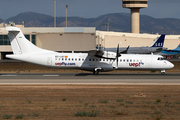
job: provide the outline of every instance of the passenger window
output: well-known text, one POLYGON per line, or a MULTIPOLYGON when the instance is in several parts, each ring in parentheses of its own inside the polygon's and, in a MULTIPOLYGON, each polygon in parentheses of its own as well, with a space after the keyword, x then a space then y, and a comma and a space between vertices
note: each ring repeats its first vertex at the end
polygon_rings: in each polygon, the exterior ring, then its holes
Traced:
POLYGON ((63 57, 62 60, 64 60, 63 57))
POLYGON ((125 59, 122 61, 125 62, 125 59))
POLYGON ((65 58, 65 62, 67 59, 68 58, 65 58))
POLYGON ((138 60, 137 61, 138 63, 138 60))
POLYGON ((129 59, 127 59, 127 62, 129 62, 129 59))
POLYGON ((91 61, 91 59, 88 60, 91 61))
POLYGON ((105 59, 102 60, 105 61, 105 59))
POLYGON ((93 60, 94 62, 94 59, 93 60))
POLYGON ((75 61, 77 61, 77 58, 75 58, 75 61))
POLYGON ((122 59, 120 59, 120 62, 122 62, 122 59))
POLYGON ((130 59, 130 62, 132 62, 132 59, 130 59))
POLYGON ((74 60, 72 57, 72 62, 74 60))
POLYGON ((81 60, 84 61, 84 59, 81 60))
POLYGON ((135 59, 132 61, 135 62, 135 59))
POLYGON ((81 61, 80 57, 79 60, 80 61, 81 61))
POLYGON ((70 57, 69 60, 70 62, 70 57))

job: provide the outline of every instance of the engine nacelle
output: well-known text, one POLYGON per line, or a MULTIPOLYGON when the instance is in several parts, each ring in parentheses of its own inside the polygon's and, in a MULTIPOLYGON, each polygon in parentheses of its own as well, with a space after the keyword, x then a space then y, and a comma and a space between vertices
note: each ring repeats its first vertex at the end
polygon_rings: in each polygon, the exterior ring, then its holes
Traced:
POLYGON ((112 71, 116 68, 111 65, 104 65, 101 69, 102 72, 112 71))
POLYGON ((104 51, 104 54, 101 56, 104 58, 111 59, 115 59, 116 57, 116 53, 107 51, 104 51))

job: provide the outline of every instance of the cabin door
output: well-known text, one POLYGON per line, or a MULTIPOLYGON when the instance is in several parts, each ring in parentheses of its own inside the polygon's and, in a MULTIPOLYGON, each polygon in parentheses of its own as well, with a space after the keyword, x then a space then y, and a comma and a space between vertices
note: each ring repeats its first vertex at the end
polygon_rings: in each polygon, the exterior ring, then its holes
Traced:
POLYGON ((49 57, 47 59, 47 65, 52 65, 52 59, 53 58, 49 57))

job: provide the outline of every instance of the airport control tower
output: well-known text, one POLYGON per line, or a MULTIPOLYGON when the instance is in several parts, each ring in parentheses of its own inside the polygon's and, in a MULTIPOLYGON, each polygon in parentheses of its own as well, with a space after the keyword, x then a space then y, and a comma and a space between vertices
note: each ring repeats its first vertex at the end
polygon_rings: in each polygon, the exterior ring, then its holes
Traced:
POLYGON ((123 8, 127 8, 131 9, 131 33, 140 33, 140 18, 139 11, 141 8, 145 8, 148 7, 148 0, 122 0, 123 4, 122 3, 123 8))

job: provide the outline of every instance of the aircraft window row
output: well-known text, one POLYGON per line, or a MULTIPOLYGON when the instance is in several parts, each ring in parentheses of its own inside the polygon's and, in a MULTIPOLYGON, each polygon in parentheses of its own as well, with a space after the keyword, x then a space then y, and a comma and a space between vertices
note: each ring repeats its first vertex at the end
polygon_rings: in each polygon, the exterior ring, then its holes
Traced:
MULTIPOLYGON (((78 58, 59 58, 59 60, 65 61, 63 60, 68 61, 66 60, 71 61, 75 61, 79 60, 80 61, 84 61, 84 58, 80 59, 82 58, 76 59, 78 58)), ((56 59, 57 61, 57 58, 56 59)))
POLYGON ((161 57, 156 60, 165 60, 167 59, 161 57))
MULTIPOLYGON (((87 59, 81 58, 59 58, 59 60, 65 61, 63 60, 68 61, 66 60, 71 61, 102 61, 106 62, 111 61, 109 62, 114 61, 115 63, 115 59, 98 59, 88 58, 90 59, 86 58, 87 59)), ((142 60, 138 60, 137 58, 137 60, 133 59, 121 59, 118 61, 123 62, 142 62, 142 60)), ((158 58, 158 60, 165 60, 165 58, 158 58)), ((57 58, 56 59, 57 61, 57 58)))
POLYGON ((130 59, 121 59, 118 61, 123 62, 142 62, 142 60, 138 60, 132 59, 134 60, 130 59))

